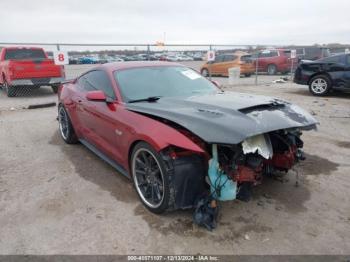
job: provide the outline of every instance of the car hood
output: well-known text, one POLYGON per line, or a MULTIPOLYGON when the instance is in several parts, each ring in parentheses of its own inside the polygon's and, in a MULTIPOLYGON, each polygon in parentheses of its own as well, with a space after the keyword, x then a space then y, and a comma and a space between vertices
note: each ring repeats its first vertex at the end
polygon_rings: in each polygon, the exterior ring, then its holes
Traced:
POLYGON ((309 113, 297 106, 278 99, 262 96, 230 92, 220 93, 196 96, 176 98, 172 97, 161 98, 155 102, 148 102, 130 103, 126 104, 126 108, 131 111, 140 113, 153 117, 165 119, 175 123, 190 131, 208 143, 231 144, 237 144, 249 137, 260 134, 276 130, 293 128, 310 129, 316 128, 317 121, 309 113))

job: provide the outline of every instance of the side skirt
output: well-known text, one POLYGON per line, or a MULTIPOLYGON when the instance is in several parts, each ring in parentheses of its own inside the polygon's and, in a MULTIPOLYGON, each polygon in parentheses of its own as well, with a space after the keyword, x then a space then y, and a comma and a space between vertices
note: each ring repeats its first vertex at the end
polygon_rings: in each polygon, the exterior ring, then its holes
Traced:
POLYGON ((109 164, 114 168, 120 173, 129 179, 130 179, 130 177, 127 171, 119 164, 115 161, 110 158, 103 153, 93 145, 84 139, 79 139, 80 142, 90 150, 103 160, 109 164))

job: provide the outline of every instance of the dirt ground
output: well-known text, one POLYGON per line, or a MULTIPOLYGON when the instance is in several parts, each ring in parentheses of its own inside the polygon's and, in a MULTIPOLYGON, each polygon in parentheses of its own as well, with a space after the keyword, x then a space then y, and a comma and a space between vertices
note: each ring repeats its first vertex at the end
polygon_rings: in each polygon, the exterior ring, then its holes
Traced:
MULTIPOLYGON (((198 254, 350 254, 350 98, 350 94, 333 94, 325 99, 310 96, 306 88, 290 83, 226 88, 224 89, 278 97, 297 104, 311 112, 321 122, 317 131, 305 132, 303 136, 307 158, 298 168, 301 176, 299 188, 295 186, 296 177, 292 172, 280 180, 266 179, 263 184, 254 189, 253 199, 247 203, 236 201, 222 203, 219 219, 218 228, 211 232, 193 225, 191 210, 173 212, 162 215, 153 215, 142 206, 131 183, 107 164, 81 145, 66 145, 59 136, 58 131, 56 107, 28 110, 4 107, 0 112, 0 254, 198 254)), ((53 101, 57 98, 43 90, 41 99, 53 101)), ((8 99, 1 94, 0 105, 9 104, 8 99)))

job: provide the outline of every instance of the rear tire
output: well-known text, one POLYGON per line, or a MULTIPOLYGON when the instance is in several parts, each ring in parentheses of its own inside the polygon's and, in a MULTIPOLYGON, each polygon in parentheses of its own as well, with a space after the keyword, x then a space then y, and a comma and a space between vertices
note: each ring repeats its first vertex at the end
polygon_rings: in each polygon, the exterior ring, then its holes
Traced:
POLYGON ((250 77, 252 75, 250 74, 244 74, 245 77, 250 77))
POLYGON ((277 73, 277 69, 276 65, 272 64, 270 64, 269 66, 268 64, 267 73, 270 75, 275 75, 277 73))
POLYGON ((68 144, 74 144, 78 142, 78 140, 73 127, 69 116, 66 110, 62 104, 61 103, 58 107, 58 114, 59 128, 60 134, 63 140, 68 144))
POLYGON ((51 86, 53 93, 57 94, 58 92, 59 85, 58 87, 58 85, 55 85, 51 86))
POLYGON ((205 68, 201 70, 201 75, 205 77, 208 77, 209 76, 209 72, 208 69, 205 68))
POLYGON ((13 86, 9 86, 7 82, 5 81, 3 85, 3 88, 5 92, 7 95, 7 97, 14 97, 16 94, 16 88, 13 86))
POLYGON ((328 94, 332 87, 332 82, 327 75, 316 75, 310 80, 309 85, 309 90, 313 95, 318 96, 324 96, 328 94))
POLYGON ((173 208, 175 199, 175 190, 173 189, 171 176, 167 171, 165 162, 160 154, 151 146, 145 142, 139 142, 134 148, 132 152, 130 161, 131 173, 135 188, 140 199, 144 206, 152 212, 158 214, 160 214, 168 210, 173 208))

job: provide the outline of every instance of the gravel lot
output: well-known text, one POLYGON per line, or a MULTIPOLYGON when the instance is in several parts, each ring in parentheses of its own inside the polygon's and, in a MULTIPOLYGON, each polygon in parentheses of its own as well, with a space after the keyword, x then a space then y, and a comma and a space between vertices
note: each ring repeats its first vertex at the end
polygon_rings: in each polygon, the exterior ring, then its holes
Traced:
MULTIPOLYGON (((58 135, 56 107, 28 110, 18 109, 24 104, 57 100, 49 88, 40 90, 34 96, 8 99, 0 92, 0 254, 170 254, 174 253, 242 254, 349 254, 350 248, 350 175, 350 94, 337 94, 324 98, 310 96, 307 89, 290 83, 253 86, 247 84, 237 87, 228 87, 224 89, 279 97, 297 104, 312 112, 320 122, 319 131, 306 132, 303 136, 307 160, 300 165, 301 182, 299 187, 295 187, 295 176, 291 173, 282 180, 266 179, 262 185, 255 188, 253 200, 247 203, 235 201, 222 204, 218 228, 212 232, 192 225, 192 211, 179 211, 159 216, 151 214, 140 203, 130 181, 121 176, 109 166, 81 145, 65 145, 58 135)), ((69 71, 68 76, 78 73, 76 69, 69 71)), ((224 83, 228 79, 219 79, 224 83)))

